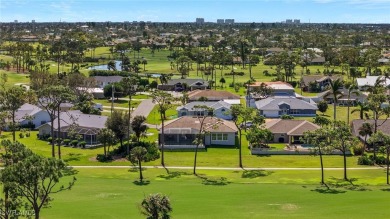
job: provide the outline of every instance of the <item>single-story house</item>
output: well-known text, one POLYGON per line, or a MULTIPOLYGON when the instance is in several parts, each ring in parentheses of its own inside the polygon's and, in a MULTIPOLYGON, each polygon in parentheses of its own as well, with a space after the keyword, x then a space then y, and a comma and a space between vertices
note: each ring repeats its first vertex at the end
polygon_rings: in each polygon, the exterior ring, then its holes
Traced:
POLYGON ((198 101, 199 99, 203 97, 207 98, 206 102, 207 101, 221 101, 221 100, 226 102, 229 101, 232 103, 240 104, 240 96, 227 91, 207 90, 195 90, 188 93, 188 97, 190 102, 194 101, 198 101))
POLYGON ((214 101, 210 102, 210 101, 205 102, 201 101, 197 101, 191 102, 185 105, 186 106, 181 106, 177 107, 178 117, 184 116, 204 116, 202 115, 212 113, 215 117, 227 120, 231 120, 232 118, 230 110, 231 106, 231 105, 221 100, 222 101, 214 101), (214 110, 211 112, 205 112, 204 110, 200 110, 194 107, 196 106, 206 106, 211 108, 214 110))
POLYGON ((325 57, 316 57, 312 59, 311 58, 310 63, 312 65, 322 65, 326 62, 325 57))
MULTIPOLYGON (((359 135, 359 129, 362 127, 363 123, 369 123, 371 124, 373 129, 374 129, 374 125, 375 121, 371 119, 367 120, 356 119, 358 120, 353 120, 351 123, 352 134, 357 137, 362 141, 364 141, 365 137, 366 136, 363 136, 359 135)), ((377 121, 378 126, 376 130, 381 131, 385 134, 390 135, 390 119, 386 119, 386 120, 381 119, 377 121)), ((367 136, 367 141, 369 138, 369 136, 367 136)))
POLYGON ((387 79, 383 78, 385 76, 367 76, 364 78, 356 78, 356 82, 359 89, 360 90, 365 90, 368 88, 366 87, 371 87, 375 86, 375 85, 378 81, 379 80, 383 80, 382 85, 385 86, 389 86, 390 84, 390 79, 386 78, 387 79))
POLYGON ((256 82, 252 84, 248 85, 248 88, 249 92, 247 96, 246 95, 247 103, 249 99, 249 106, 254 107, 255 105, 255 101, 256 101, 267 98, 269 96, 291 96, 295 97, 296 95, 295 91, 292 85, 288 83, 280 81, 277 81, 273 82, 256 82), (257 94, 254 92, 256 88, 261 86, 263 84, 267 86, 267 87, 271 88, 271 94, 267 96, 262 96, 261 94, 257 94))
POLYGON ((270 119, 272 120, 267 120, 265 124, 265 128, 266 128, 272 132, 273 136, 273 143, 287 143, 291 145, 292 144, 302 144, 300 137, 304 136, 304 132, 316 130, 320 128, 319 126, 313 123, 306 120, 292 120, 274 119, 270 119))
POLYGON ((303 91, 310 92, 314 92, 323 91, 329 86, 330 86, 331 81, 335 80, 340 77, 332 76, 334 77, 329 76, 317 75, 312 75, 310 76, 306 75, 301 78, 300 85, 303 91))
POLYGON ((255 106, 259 111, 262 116, 270 118, 275 118, 279 117, 283 115, 302 116, 316 116, 317 105, 310 98, 308 101, 295 98, 296 97, 269 97, 255 102, 255 106))
POLYGON ((47 111, 35 105, 24 103, 15 113, 15 121, 21 126, 29 126, 33 128, 35 128, 50 121, 50 117, 47 111))
MULTIPOLYGON (((99 130, 105 128, 105 124, 107 120, 107 116, 84 114, 79 111, 70 111, 66 112, 60 112, 60 123, 61 131, 58 135, 58 118, 54 120, 54 137, 58 136, 63 139, 69 138, 68 133, 69 131, 73 131, 82 136, 82 139, 89 145, 94 145, 98 144, 97 137, 99 130)), ((51 126, 50 122, 42 125, 38 127, 39 132, 39 136, 44 136, 51 135, 51 126)))
POLYGON ((102 99, 106 98, 104 96, 104 92, 103 88, 91 88, 81 87, 76 88, 81 91, 84 91, 88 93, 93 95, 94 99, 102 99))
POLYGON ((110 84, 119 82, 124 78, 121 76, 96 76, 92 77, 96 80, 96 84, 98 87, 103 89, 105 86, 110 84))
POLYGON ((179 91, 190 90, 190 91, 199 89, 202 90, 209 89, 210 87, 207 81, 206 81, 202 79, 170 79, 172 80, 168 80, 166 84, 159 84, 157 88, 157 89, 161 90, 170 91, 179 91))
MULTIPOLYGON (((201 127, 200 118, 196 117, 187 116, 183 116, 176 119, 170 121, 165 124, 164 129, 164 147, 173 149, 190 148, 195 148, 194 140, 196 139, 196 135, 198 135, 201 127)), ((207 117, 204 123, 203 127, 206 132, 204 142, 205 146, 215 145, 234 146, 236 141, 236 135, 238 130, 233 122, 213 117, 207 117)), ((162 135, 160 130, 159 137, 159 146, 161 143, 162 135)))
MULTIPOLYGON (((349 89, 344 89, 344 88, 339 90, 342 94, 338 95, 338 100, 337 105, 342 106, 353 106, 357 104, 357 102, 366 102, 368 96, 367 93, 360 92, 356 90, 351 92, 349 96, 348 98, 349 89)), ((318 97, 330 104, 334 104, 334 98, 330 90, 328 90, 318 94, 318 97)))

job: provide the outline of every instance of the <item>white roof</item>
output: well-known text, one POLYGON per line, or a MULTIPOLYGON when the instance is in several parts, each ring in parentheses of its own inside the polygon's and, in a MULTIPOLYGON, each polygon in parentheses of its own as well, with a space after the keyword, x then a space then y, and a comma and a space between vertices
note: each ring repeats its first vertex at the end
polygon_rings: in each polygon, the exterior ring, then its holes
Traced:
MULTIPOLYGON (((357 84, 359 87, 368 86, 374 86, 377 80, 380 76, 366 76, 366 78, 358 78, 356 79, 357 83, 357 84)), ((385 84, 386 85, 390 85, 390 79, 386 79, 385 84)))
POLYGON ((268 84, 270 85, 266 85, 268 86, 275 90, 293 90, 295 89, 290 86, 286 84, 268 84))
POLYGON ((222 100, 225 102, 232 105, 237 105, 241 104, 240 101, 240 99, 224 99, 226 100, 222 100))

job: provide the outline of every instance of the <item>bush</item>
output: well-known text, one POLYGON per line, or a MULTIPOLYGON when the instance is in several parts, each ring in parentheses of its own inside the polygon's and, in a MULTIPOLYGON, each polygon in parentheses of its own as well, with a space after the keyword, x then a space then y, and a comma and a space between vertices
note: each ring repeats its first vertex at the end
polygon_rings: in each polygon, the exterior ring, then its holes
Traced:
POLYGON ((23 133, 19 133, 19 137, 22 138, 24 138, 24 134, 23 133))
POLYGON ((280 117, 281 119, 290 120, 294 119, 294 116, 285 114, 280 117))
POLYGON ((365 155, 358 158, 358 165, 374 165, 374 163, 370 158, 365 155))
POLYGON ((149 87, 153 89, 157 88, 158 84, 156 81, 152 81, 149 86, 149 87))
POLYGON ((86 144, 86 142, 84 141, 82 141, 78 143, 78 147, 79 146, 83 148, 85 148, 86 144))
POLYGON ((298 83, 297 81, 288 81, 290 82, 286 82, 289 83, 293 88, 297 87, 298 83))
POLYGON ((68 146, 70 144, 71 140, 69 139, 64 139, 63 142, 63 144, 68 146))
POLYGON ((26 135, 26 137, 30 137, 31 133, 29 132, 27 132, 26 135))
POLYGON ((386 163, 387 159, 385 157, 381 156, 376 156, 376 158, 375 160, 373 155, 370 155, 370 158, 373 162, 374 160, 376 164, 381 165, 386 165, 386 163))
POLYGON ((355 156, 358 155, 362 155, 364 152, 364 146, 361 144, 357 144, 353 146, 352 149, 353 153, 355 156))
POLYGON ((71 146, 76 147, 78 143, 78 140, 72 140, 71 142, 71 146))
POLYGON ((52 137, 48 137, 47 140, 48 142, 52 142, 53 137, 52 139, 52 137))
POLYGON ((96 158, 96 160, 98 160, 100 162, 105 162, 112 161, 113 159, 113 158, 109 153, 106 157, 104 154, 98 154, 96 158))

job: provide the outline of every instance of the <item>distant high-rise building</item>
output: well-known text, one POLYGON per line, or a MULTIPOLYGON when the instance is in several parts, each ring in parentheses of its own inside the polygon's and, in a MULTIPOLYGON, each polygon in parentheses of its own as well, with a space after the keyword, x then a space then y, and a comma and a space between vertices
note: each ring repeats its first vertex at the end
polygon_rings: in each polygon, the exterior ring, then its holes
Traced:
POLYGON ((291 19, 286 19, 286 24, 292 24, 293 20, 291 19))
POLYGON ((225 22, 225 20, 223 19, 217 19, 217 24, 224 24, 225 22))
POLYGON ((35 23, 35 20, 30 21, 33 23, 35 23))
POLYGON ((204 18, 196 18, 196 24, 203 24, 204 22, 204 18))
POLYGON ((14 23, 18 23, 18 20, 14 20, 14 23))
POLYGON ((225 19, 225 24, 234 24, 235 20, 234 22, 234 19, 225 19))
POLYGON ((296 24, 300 24, 300 19, 294 19, 293 23, 294 22, 296 24))

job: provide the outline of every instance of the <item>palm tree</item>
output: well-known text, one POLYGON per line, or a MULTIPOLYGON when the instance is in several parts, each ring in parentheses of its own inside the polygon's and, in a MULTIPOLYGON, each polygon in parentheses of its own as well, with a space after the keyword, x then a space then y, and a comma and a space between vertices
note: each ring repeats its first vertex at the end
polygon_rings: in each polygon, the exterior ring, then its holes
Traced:
POLYGON ((143 64, 144 68, 143 70, 146 71, 145 69, 145 65, 149 64, 148 63, 146 59, 142 59, 141 64, 143 64))
POLYGON ((369 111, 369 107, 367 103, 365 102, 359 102, 361 101, 357 102, 357 106, 358 108, 352 110, 351 113, 352 114, 356 112, 359 112, 360 114, 360 119, 363 119, 364 115, 364 112, 368 112, 369 111))
POLYGON ((333 97, 333 101, 334 115, 334 121, 336 121, 336 107, 339 97, 342 93, 340 90, 343 86, 343 82, 339 77, 338 79, 330 81, 330 88, 329 86, 330 93, 326 96, 331 95, 333 97))
POLYGON ((143 116, 138 115, 134 117, 131 123, 131 128, 136 136, 137 142, 139 142, 141 137, 145 135, 148 128, 149 127, 145 124, 146 118, 143 116))
MULTIPOLYGON (((97 139, 103 146, 104 148, 104 154, 107 159, 107 152, 106 148, 108 145, 108 148, 115 143, 116 138, 115 134, 111 129, 103 128, 98 132, 97 139)), ((109 152, 109 149, 108 150, 109 152)))
POLYGON ((141 146, 137 146, 132 149, 128 157, 131 163, 136 164, 138 164, 140 176, 140 181, 142 184, 143 180, 142 169, 141 163, 142 165, 142 161, 144 161, 146 157, 147 153, 147 149, 141 146))
POLYGON ((359 95, 361 93, 357 90, 357 86, 356 83, 348 83, 346 86, 346 87, 348 91, 348 95, 347 116, 347 124, 349 124, 350 116, 350 100, 351 94, 359 95))
POLYGON ((364 136, 364 149, 362 153, 362 155, 363 155, 366 149, 367 145, 367 137, 373 134, 373 125, 371 123, 365 122, 365 124, 364 122, 360 128, 359 126, 359 134, 360 136, 364 136))
POLYGON ((141 204, 142 209, 141 212, 143 215, 147 216, 148 219, 166 219, 170 218, 170 217, 169 213, 172 211, 172 207, 171 207, 169 198, 166 196, 158 193, 156 194, 151 194, 145 198, 144 199, 141 204))

